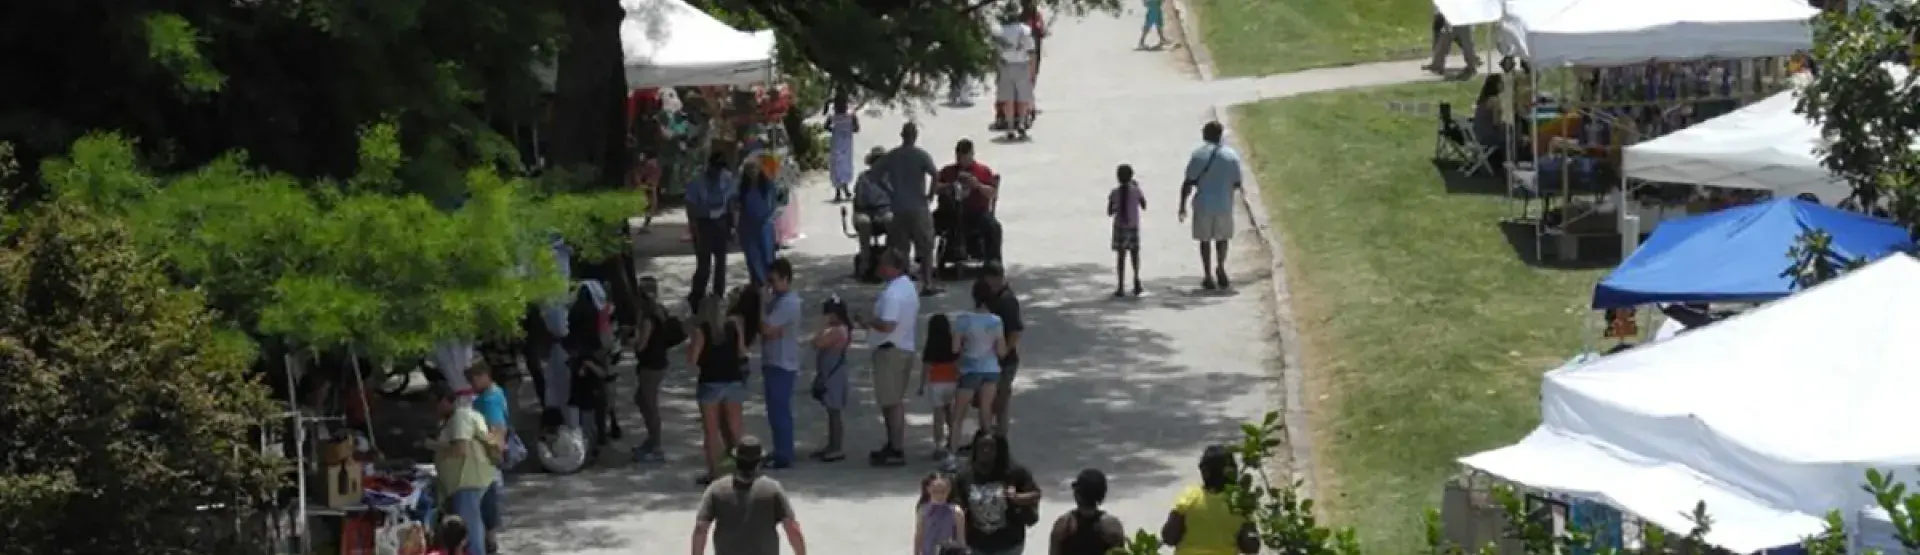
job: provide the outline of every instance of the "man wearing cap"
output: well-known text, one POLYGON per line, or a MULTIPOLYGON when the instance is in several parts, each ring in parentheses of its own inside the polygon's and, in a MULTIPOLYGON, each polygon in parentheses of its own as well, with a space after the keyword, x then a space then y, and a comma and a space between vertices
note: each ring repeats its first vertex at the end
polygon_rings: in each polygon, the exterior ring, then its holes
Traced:
POLYGON ((1203 484, 1189 488, 1180 495, 1161 530, 1161 537, 1165 545, 1175 546, 1175 555, 1229 555, 1258 553, 1260 546, 1257 530, 1249 520, 1234 513, 1228 500, 1228 489, 1241 479, 1232 451, 1224 445, 1211 445, 1204 449, 1199 465, 1203 484))
POLYGON ((1099 508, 1107 496, 1107 476, 1099 470, 1089 468, 1081 471, 1071 485, 1076 508, 1056 519, 1051 532, 1049 555, 1105 555, 1116 549, 1124 546, 1127 540, 1124 527, 1120 520, 1099 508))
POLYGON ((781 485, 774 479, 760 475, 759 470, 764 459, 764 451, 758 439, 744 435, 736 444, 732 452, 735 469, 732 478, 715 480, 704 492, 697 511, 695 528, 691 540, 691 555, 706 555, 710 536, 714 555, 780 555, 780 531, 784 533, 793 555, 807 555, 805 540, 790 503, 781 485))

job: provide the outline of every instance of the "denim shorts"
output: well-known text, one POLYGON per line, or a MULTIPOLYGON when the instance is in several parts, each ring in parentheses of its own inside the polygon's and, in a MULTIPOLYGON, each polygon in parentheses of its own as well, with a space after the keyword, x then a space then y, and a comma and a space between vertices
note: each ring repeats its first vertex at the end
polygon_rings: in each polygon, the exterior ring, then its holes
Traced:
POLYGON ((743 403, 748 395, 748 391, 744 382, 716 382, 712 383, 699 383, 697 390, 697 402, 701 405, 727 403, 743 403))
POLYGON ((972 391, 976 391, 981 389, 985 386, 999 382, 1001 376, 996 372, 994 373, 965 373, 961 374, 958 384, 959 390, 972 391))

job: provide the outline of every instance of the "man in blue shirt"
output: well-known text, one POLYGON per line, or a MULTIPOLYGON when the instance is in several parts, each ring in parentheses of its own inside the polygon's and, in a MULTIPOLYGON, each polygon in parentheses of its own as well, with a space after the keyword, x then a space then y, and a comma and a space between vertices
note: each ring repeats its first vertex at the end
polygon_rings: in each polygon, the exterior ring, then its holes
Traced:
POLYGON ((1202 130, 1204 144, 1193 151, 1186 167, 1179 210, 1179 219, 1187 219, 1191 197, 1193 239, 1198 241, 1204 276, 1202 288, 1206 290, 1231 288, 1225 268, 1229 244, 1234 232, 1234 196, 1242 187, 1240 158, 1235 150, 1223 143, 1224 128, 1218 121, 1206 123, 1202 130))
POLYGON ((707 293, 709 284, 714 294, 724 294, 727 268, 726 256, 731 239, 730 234, 735 225, 736 215, 734 210, 737 199, 736 178, 724 153, 715 152, 710 155, 706 170, 695 177, 685 188, 685 202, 696 258, 696 268, 692 277, 688 299, 690 306, 699 306, 707 293))

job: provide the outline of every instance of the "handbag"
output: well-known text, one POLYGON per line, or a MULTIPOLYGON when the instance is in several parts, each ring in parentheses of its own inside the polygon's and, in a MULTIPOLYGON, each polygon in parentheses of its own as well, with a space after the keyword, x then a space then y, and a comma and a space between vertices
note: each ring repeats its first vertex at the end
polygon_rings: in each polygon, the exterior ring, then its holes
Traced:
POLYGON ((529 454, 527 447, 516 432, 507 431, 504 451, 501 462, 501 468, 506 469, 516 468, 525 461, 529 454))
POLYGON ((422 524, 401 513, 390 513, 388 519, 374 532, 374 555, 423 555, 427 548, 426 530, 422 524))
POLYGON ((836 376, 846 364, 846 358, 843 353, 838 362, 830 369, 824 372, 817 372, 811 384, 810 391, 811 398, 825 405, 825 398, 829 390, 828 385, 830 379, 836 376))

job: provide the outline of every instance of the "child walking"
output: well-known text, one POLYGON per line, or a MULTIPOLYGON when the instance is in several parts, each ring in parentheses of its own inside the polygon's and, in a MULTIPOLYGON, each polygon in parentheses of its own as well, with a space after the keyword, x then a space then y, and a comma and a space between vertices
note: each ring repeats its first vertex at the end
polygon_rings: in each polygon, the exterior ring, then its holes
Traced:
POLYGON ((914 537, 914 555, 939 555, 946 553, 945 549, 952 546, 965 546, 964 519, 963 509, 951 501, 952 485, 947 476, 935 471, 922 480, 922 493, 916 507, 916 521, 914 537))
POLYGON ((922 344, 923 370, 919 393, 928 398, 933 412, 933 440, 935 447, 932 456, 933 460, 944 461, 951 459, 947 439, 950 425, 948 421, 960 378, 958 366, 960 358, 950 317, 945 313, 933 315, 929 318, 927 336, 922 344))
POLYGON ((1108 194, 1107 213, 1113 220, 1111 245, 1116 255, 1116 289, 1113 294, 1117 299, 1126 295, 1126 261, 1131 258, 1133 269, 1133 281, 1132 294, 1136 297, 1143 295, 1144 291, 1140 279, 1139 230, 1141 212, 1147 207, 1142 189, 1134 179, 1134 170, 1128 164, 1120 164, 1116 170, 1117 186, 1108 194))
POLYGON ((823 462, 837 462, 845 458, 842 448, 844 437, 843 412, 848 398, 847 351, 851 343, 851 321, 846 304, 836 296, 822 304, 823 321, 812 342, 816 355, 816 374, 811 386, 811 395, 827 410, 828 436, 826 446, 812 454, 812 459, 823 462))
POLYGON ((1138 47, 1143 50, 1148 48, 1145 41, 1148 33, 1152 31, 1157 33, 1158 41, 1153 48, 1157 49, 1165 47, 1169 42, 1165 34, 1164 23, 1163 0, 1144 0, 1145 19, 1139 39, 1138 47))
POLYGON ((853 135, 860 131, 859 118, 849 111, 848 98, 844 92, 836 95, 832 103, 832 114, 828 117, 827 126, 830 133, 830 178, 834 188, 834 202, 851 199, 853 195, 849 188, 855 177, 855 170, 853 160, 853 135))

